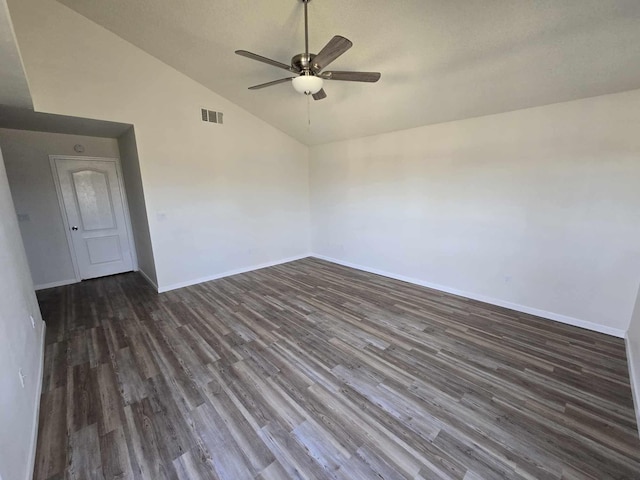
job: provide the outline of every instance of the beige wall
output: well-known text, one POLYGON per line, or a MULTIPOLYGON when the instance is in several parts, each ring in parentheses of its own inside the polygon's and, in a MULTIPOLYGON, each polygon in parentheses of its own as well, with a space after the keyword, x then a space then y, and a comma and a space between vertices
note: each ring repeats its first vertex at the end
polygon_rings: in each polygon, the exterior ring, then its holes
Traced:
POLYGON ((10 0, 9 5, 36 109, 40 111, 134 124, 144 193, 159 287, 165 289, 196 282, 231 271, 267 264, 306 254, 309 248, 308 175, 308 148, 288 136, 116 36, 53 0, 10 0), (200 121, 200 106, 224 112, 225 125, 210 124, 200 121))
POLYGON ((640 278, 640 91, 628 92, 334 143, 311 148, 312 251, 321 255, 457 293, 620 336, 627 331, 640 278))
POLYGON ((0 129, 0 145, 3 149, 8 179, 17 213, 22 216, 19 222, 21 232, 33 280, 37 289, 56 285, 75 282, 75 275, 49 161, 49 155, 79 155, 74 150, 74 145, 81 144, 85 147, 84 155, 89 156, 114 158, 119 157, 118 142, 114 139, 52 133, 36 132, 7 129, 0 129))
POLYGON ((30 478, 34 459, 41 374, 44 327, 35 295, 9 188, 2 156, 0 151, 0 427, 0 477, 6 480, 22 480, 30 478), (20 384, 19 369, 24 374, 24 387, 20 384), (35 328, 31 324, 30 315, 34 316, 35 328))

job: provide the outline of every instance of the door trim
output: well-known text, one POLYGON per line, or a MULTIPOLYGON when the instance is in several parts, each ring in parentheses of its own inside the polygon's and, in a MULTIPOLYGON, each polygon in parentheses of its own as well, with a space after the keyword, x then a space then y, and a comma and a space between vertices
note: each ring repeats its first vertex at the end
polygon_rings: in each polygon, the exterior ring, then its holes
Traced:
POLYGON ((76 283, 81 281, 81 277, 74 246, 70 231, 71 226, 68 220, 64 203, 56 162, 56 160, 70 160, 93 161, 111 162, 115 164, 119 188, 124 211, 125 220, 125 224, 132 260, 132 266, 134 271, 138 271, 138 261, 133 234, 129 209, 121 166, 120 158, 79 156, 67 155, 49 155, 49 160, 56 191, 61 216, 74 271, 76 283))

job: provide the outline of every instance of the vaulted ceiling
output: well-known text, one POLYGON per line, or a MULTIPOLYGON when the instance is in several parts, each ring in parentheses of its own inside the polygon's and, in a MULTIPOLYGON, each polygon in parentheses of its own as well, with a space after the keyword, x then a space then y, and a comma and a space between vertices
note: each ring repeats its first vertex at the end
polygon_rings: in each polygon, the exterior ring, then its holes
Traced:
POLYGON ((8 105, 13 107, 30 108, 33 106, 25 71, 24 71, 16 39, 14 34, 13 27, 6 0, 0 0, 0 105, 8 105))
POLYGON ((292 55, 304 51, 303 8, 301 0, 135 0, 58 0, 73 9, 306 144, 316 144, 582 98, 640 88, 640 0, 348 0, 312 0, 309 5, 310 49, 316 54, 335 33, 352 39, 354 46, 329 67, 333 70, 381 71, 382 77, 377 84, 325 81, 326 100, 308 102, 287 83, 252 92, 246 87, 288 76, 288 72, 235 55, 236 49, 245 49, 289 64, 292 55))

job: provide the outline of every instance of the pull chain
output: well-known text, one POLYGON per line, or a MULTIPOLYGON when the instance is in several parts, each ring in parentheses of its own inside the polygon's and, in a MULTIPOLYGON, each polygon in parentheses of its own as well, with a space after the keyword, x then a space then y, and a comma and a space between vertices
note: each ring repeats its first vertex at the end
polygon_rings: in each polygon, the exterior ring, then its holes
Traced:
POLYGON ((311 123, 310 112, 310 99, 311 95, 306 95, 307 99, 307 107, 308 125, 308 130, 310 130, 311 123))

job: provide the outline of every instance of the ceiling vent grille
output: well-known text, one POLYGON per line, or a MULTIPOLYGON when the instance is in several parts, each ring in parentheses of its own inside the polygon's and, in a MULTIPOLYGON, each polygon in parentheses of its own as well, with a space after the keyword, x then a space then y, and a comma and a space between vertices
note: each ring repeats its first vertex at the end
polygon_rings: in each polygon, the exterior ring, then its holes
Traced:
POLYGON ((205 122, 215 123, 222 124, 223 122, 223 113, 210 110, 203 108, 201 110, 201 120, 205 122))

